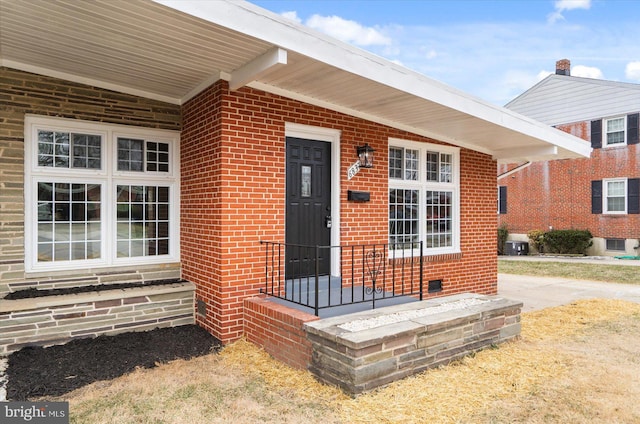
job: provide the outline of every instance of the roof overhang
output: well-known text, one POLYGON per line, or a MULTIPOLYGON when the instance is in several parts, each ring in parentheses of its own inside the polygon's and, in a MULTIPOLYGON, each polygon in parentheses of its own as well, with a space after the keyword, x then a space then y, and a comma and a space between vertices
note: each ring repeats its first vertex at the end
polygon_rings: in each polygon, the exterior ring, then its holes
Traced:
POLYGON ((362 118, 488 154, 500 162, 588 157, 592 149, 585 141, 503 108, 491 104, 372 54, 317 32, 249 3, 241 1, 141 0, 109 0, 86 2, 25 2, 21 0, 0 0, 0 65, 136 95, 175 104, 182 104, 219 79, 228 80, 232 90, 247 86, 362 118))

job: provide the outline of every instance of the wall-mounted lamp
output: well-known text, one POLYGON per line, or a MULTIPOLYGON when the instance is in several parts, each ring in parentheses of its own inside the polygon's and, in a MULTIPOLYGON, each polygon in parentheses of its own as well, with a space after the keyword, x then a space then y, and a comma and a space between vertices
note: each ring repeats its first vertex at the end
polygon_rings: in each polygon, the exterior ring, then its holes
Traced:
POLYGON ((361 168, 373 168, 373 155, 374 149, 369 146, 366 142, 365 145, 357 147, 357 152, 361 168))

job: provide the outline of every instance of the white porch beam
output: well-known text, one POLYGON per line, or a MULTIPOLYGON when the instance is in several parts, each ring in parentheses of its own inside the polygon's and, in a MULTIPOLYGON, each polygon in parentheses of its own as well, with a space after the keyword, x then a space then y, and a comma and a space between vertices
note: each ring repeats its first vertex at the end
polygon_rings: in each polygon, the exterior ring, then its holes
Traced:
POLYGON ((0 57, 0 67, 6 67, 32 73, 56 78, 105 89, 137 96, 159 101, 172 104, 180 104, 180 98, 163 95, 129 86, 107 82, 97 79, 89 78, 57 70, 6 59, 0 57))
POLYGON ((236 90, 257 79, 262 75, 276 67, 287 64, 287 51, 279 47, 275 47, 262 55, 256 58, 234 71, 232 72, 229 84, 231 90, 236 90))
POLYGON ((541 146, 536 146, 517 148, 513 148, 498 150, 494 151, 493 158, 504 163, 505 161, 512 160, 516 162, 520 160, 532 160, 528 158, 540 158, 540 160, 551 158, 558 155, 558 147, 553 145, 539 145, 541 146))

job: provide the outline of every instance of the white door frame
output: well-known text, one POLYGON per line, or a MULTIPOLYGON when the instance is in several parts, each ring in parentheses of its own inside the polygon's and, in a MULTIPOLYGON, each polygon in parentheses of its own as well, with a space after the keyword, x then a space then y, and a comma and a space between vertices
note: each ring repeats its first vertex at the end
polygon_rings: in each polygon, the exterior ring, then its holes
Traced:
MULTIPOLYGON (((330 234, 332 247, 340 245, 340 141, 341 131, 339 130, 285 122, 285 137, 293 137, 311 140, 329 142, 331 146, 331 207, 332 225, 330 234)), ((330 272, 332 276, 340 276, 340 254, 339 249, 332 249, 330 259, 331 268, 330 272)))

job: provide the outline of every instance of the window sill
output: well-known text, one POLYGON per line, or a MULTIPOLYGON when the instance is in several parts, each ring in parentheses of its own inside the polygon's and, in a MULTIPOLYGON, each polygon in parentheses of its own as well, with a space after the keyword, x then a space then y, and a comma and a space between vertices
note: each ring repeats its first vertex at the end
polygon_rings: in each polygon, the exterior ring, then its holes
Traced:
POLYGON ((450 261, 459 260, 463 258, 463 252, 455 252, 453 253, 445 253, 430 255, 426 254, 423 261, 431 263, 436 262, 446 262, 450 261))
POLYGON ((50 270, 32 270, 25 272, 25 278, 30 279, 35 279, 46 278, 48 279, 60 277, 66 278, 70 276, 77 277, 96 275, 138 273, 164 271, 174 269, 180 269, 181 263, 178 261, 170 261, 165 263, 151 264, 125 265, 110 265, 87 267, 80 269, 74 269, 70 268, 50 270))

